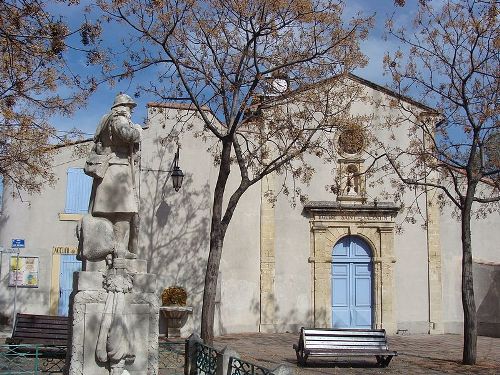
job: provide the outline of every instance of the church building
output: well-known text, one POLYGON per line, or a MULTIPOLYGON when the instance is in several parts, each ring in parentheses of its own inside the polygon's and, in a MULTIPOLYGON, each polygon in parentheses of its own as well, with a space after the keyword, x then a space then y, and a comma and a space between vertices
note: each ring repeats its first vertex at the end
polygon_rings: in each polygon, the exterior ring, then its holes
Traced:
MULTIPOLYGON (((316 173, 300 189, 308 199, 294 203, 284 194, 278 194, 283 188, 282 175, 272 173, 250 188, 240 200, 226 234, 217 287, 215 321, 215 335, 243 332, 296 332, 302 327, 384 328, 389 334, 442 333, 460 333, 463 328, 461 297, 461 248, 460 225, 451 206, 440 207, 436 190, 430 189, 417 196, 410 192, 402 197, 389 172, 367 173, 373 152, 369 134, 358 134, 359 141, 355 144, 340 130, 331 134, 336 157, 331 160, 307 156, 316 173), (418 215, 408 211, 412 204, 418 205, 418 215)), ((140 207, 139 258, 147 260, 148 272, 155 274, 158 297, 167 286, 182 286, 187 292, 187 302, 194 310, 183 330, 184 335, 199 330, 214 189, 218 170, 211 154, 215 141, 197 135, 204 125, 191 106, 175 103, 149 103, 142 135, 140 167, 136 175, 140 207), (179 153, 178 163, 185 175, 181 189, 176 192, 169 177, 177 149, 179 153), (180 119, 186 119, 181 128, 180 119)), ((74 272, 81 270, 83 264, 77 259, 78 241, 75 234, 78 221, 87 213, 92 180, 82 172, 86 157, 81 151, 92 147, 92 140, 59 147, 52 166, 59 179, 55 186, 46 186, 38 196, 12 191, 10 184, 4 183, 0 216, 0 244, 3 248, 0 264, 0 310, 6 320, 15 311, 36 314, 67 315, 74 272)), ((485 217, 474 218, 472 227, 475 294, 480 334, 500 337, 500 215, 495 212, 485 217)), ((358 77, 351 76, 352 83, 362 87, 365 95, 372 99, 352 105, 351 112, 370 116, 369 132, 381 141, 409 147, 409 123, 391 131, 382 124, 393 100, 404 101, 427 114, 431 109, 358 77)), ((235 187, 239 176, 236 168, 230 176, 228 191, 235 187)), ((160 334, 165 334, 165 322, 160 321, 160 334)))

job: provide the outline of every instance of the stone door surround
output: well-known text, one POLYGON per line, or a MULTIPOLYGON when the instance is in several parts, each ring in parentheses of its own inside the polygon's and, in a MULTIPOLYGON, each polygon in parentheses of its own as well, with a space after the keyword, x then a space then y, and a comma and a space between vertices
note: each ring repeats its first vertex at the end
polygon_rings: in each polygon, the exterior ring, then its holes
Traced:
POLYGON ((396 260, 394 254, 394 220, 399 210, 398 206, 389 202, 368 202, 364 204, 357 204, 329 201, 310 201, 304 205, 304 210, 309 216, 311 235, 311 246, 309 263, 311 263, 313 307, 313 321, 314 327, 331 327, 331 275, 332 249, 339 240, 345 236, 358 236, 365 240, 371 248, 373 256, 373 293, 374 328, 384 328, 389 334, 396 333, 397 328, 396 313, 394 264, 396 260))

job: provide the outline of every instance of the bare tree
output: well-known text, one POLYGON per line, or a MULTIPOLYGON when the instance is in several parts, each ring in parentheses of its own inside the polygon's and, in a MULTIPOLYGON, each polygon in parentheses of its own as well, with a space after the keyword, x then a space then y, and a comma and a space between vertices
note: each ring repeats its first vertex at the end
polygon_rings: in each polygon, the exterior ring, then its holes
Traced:
POLYGON ((92 25, 84 23, 83 27, 73 31, 60 18, 53 15, 47 10, 47 2, 35 0, 12 0, 0 2, 0 52, 1 56, 0 83, 0 172, 8 182, 29 192, 38 192, 44 183, 54 182, 55 178, 51 168, 51 162, 54 151, 54 143, 68 140, 73 134, 59 134, 50 122, 50 117, 57 114, 68 115, 84 102, 87 93, 82 89, 82 84, 78 76, 72 73, 67 64, 68 38, 71 34, 81 32, 83 44, 91 44, 99 30, 92 25))
POLYGON ((202 339, 212 343, 216 286, 225 235, 239 200, 249 188, 268 174, 276 172, 307 181, 314 170, 303 159, 305 152, 320 155, 328 148, 326 134, 333 128, 363 121, 348 114, 351 101, 359 100, 360 88, 347 83, 346 73, 366 62, 357 42, 366 36, 372 19, 356 17, 346 21, 342 18, 343 2, 333 0, 257 0, 253 1, 219 0, 197 1, 136 1, 98 2, 108 21, 118 21, 128 26, 131 38, 124 42, 127 55, 122 72, 113 76, 126 79, 145 69, 154 68, 159 75, 140 90, 161 100, 179 100, 192 104, 205 127, 197 134, 217 141, 212 150, 218 172, 212 208, 209 255, 205 279, 202 315, 202 339), (234 169, 239 175, 237 186, 232 191, 227 179, 234 169), (229 195, 228 203, 224 204, 224 195, 229 195))
POLYGON ((498 157, 499 143, 499 103, 500 39, 497 2, 474 0, 448 0, 438 3, 421 1, 411 29, 395 28, 392 18, 387 24, 389 35, 399 41, 405 49, 399 50, 392 56, 387 54, 385 60, 386 69, 392 76, 394 89, 404 95, 419 96, 422 102, 436 108, 437 113, 418 113, 413 106, 398 102, 393 103, 400 109, 400 115, 387 120, 388 127, 396 128, 403 121, 413 121, 411 147, 404 150, 396 148, 386 150, 389 161, 403 183, 408 185, 437 189, 443 202, 450 202, 458 209, 461 225, 462 253, 462 301, 464 316, 464 335, 463 364, 476 364, 477 321, 473 287, 472 263, 471 218, 474 208, 483 209, 483 215, 499 209, 500 165, 498 157), (431 173, 439 172, 440 178, 432 178, 431 173), (404 160, 413 160, 412 164, 405 164, 404 160))

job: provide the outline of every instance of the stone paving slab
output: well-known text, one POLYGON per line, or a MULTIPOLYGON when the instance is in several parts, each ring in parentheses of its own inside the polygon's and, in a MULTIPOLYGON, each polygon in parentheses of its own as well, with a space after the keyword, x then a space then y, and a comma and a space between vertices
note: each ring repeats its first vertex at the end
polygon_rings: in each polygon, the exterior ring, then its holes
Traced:
POLYGON ((297 375, 340 374, 475 374, 491 374, 500 375, 500 338, 478 337, 478 363, 474 366, 465 366, 461 364, 463 337, 459 335, 396 335, 388 337, 389 349, 398 351, 398 356, 393 358, 388 368, 379 368, 375 366, 377 359, 368 357, 352 358, 309 358, 306 367, 297 367, 295 352, 292 347, 298 340, 298 334, 283 333, 279 334, 254 334, 238 334, 222 336, 215 339, 214 343, 217 348, 227 346, 239 353, 244 360, 272 369, 282 364, 292 367, 297 375))

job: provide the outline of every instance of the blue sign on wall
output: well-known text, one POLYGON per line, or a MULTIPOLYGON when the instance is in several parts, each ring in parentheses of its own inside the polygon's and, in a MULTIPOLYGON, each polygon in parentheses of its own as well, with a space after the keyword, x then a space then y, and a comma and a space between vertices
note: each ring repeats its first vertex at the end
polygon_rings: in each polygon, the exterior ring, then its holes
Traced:
POLYGON ((14 248, 25 248, 25 240, 23 239, 12 239, 12 243, 11 247, 14 248))

